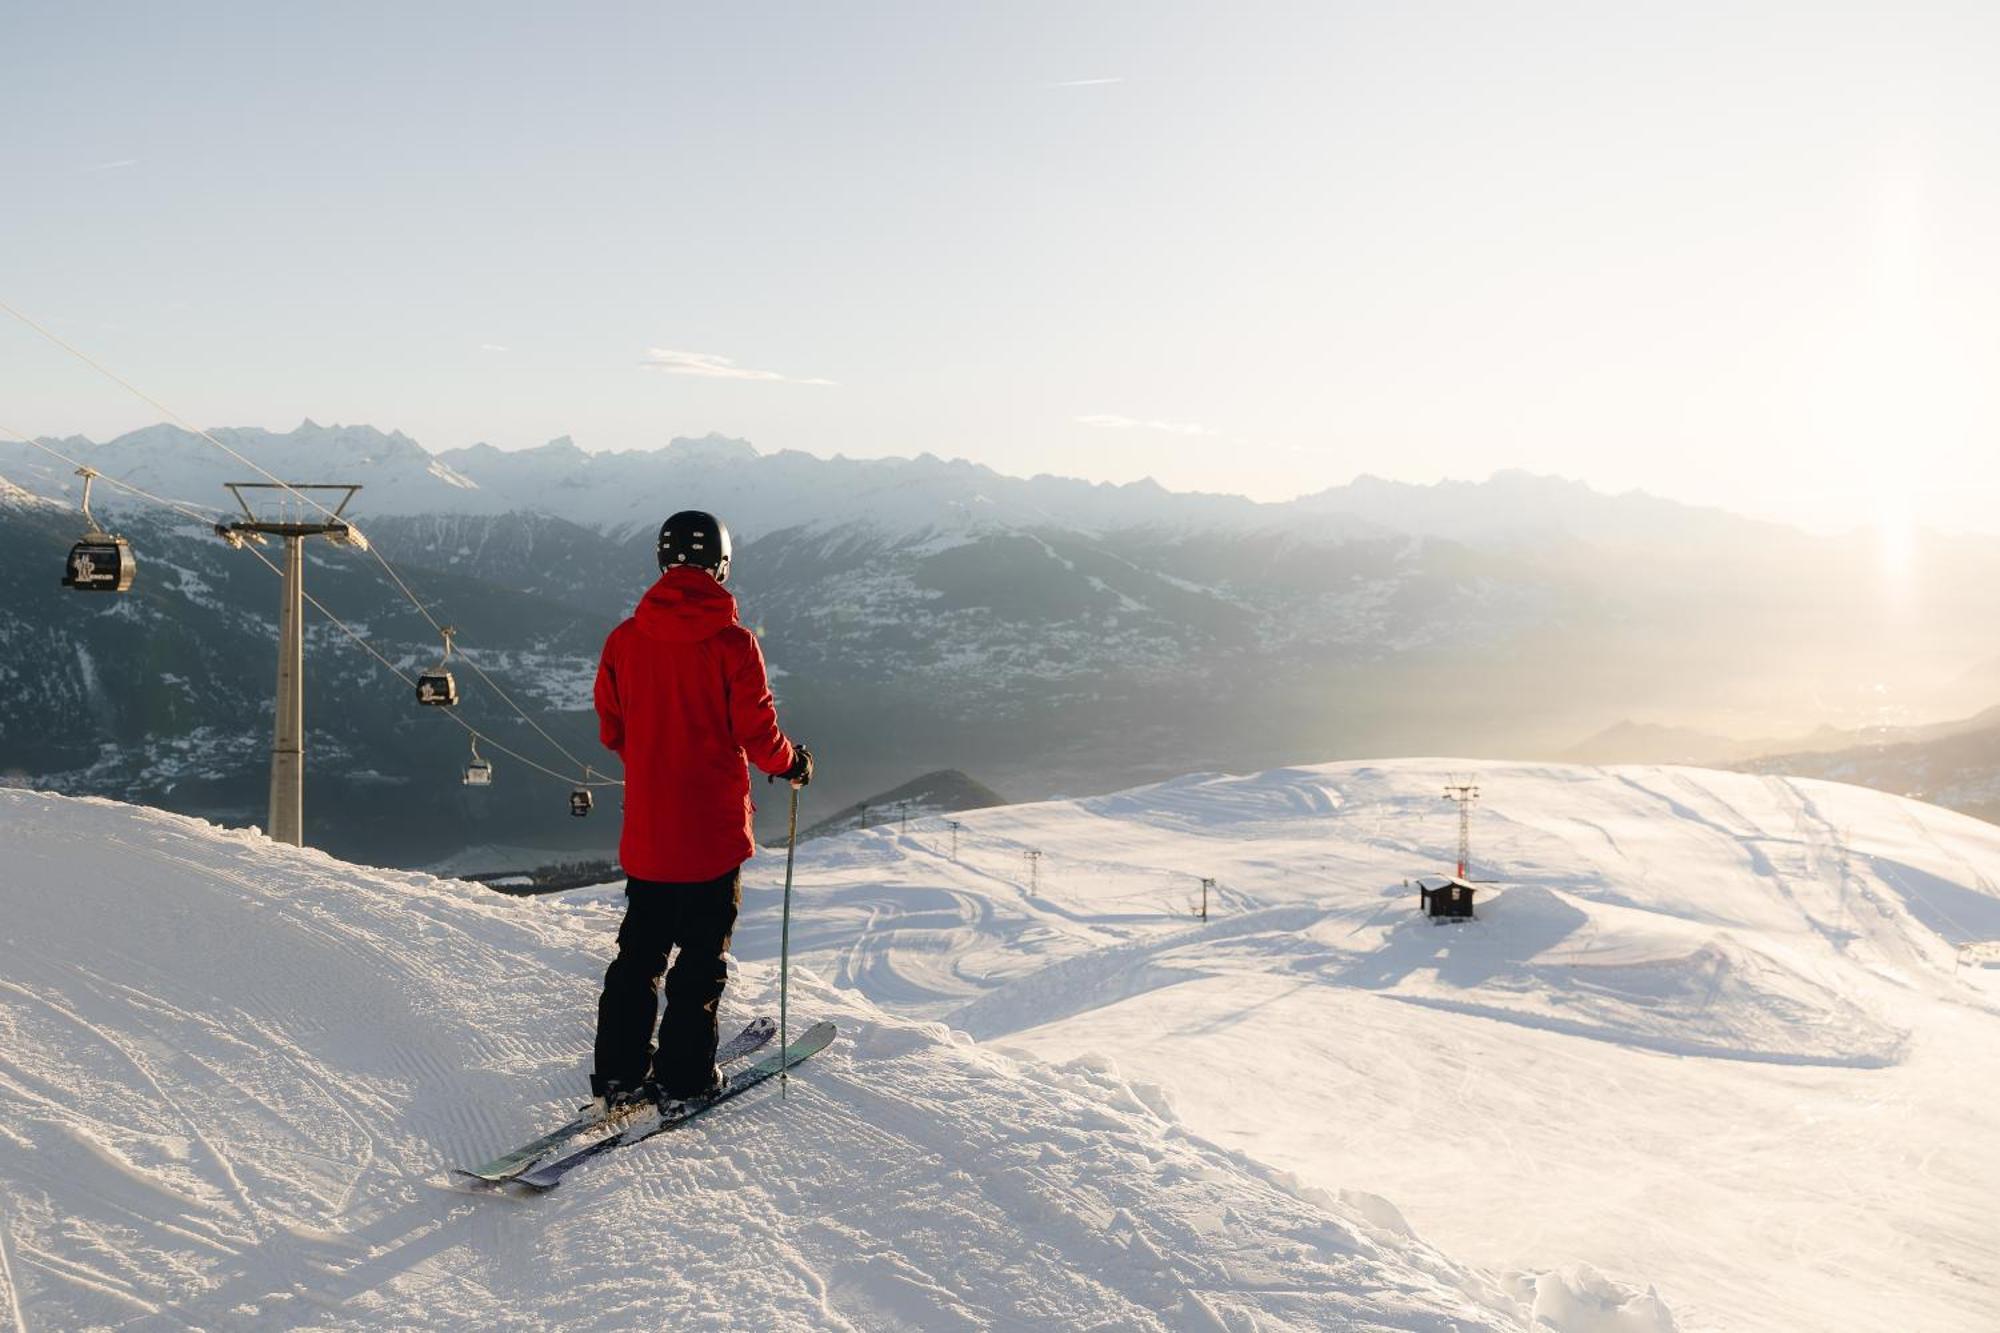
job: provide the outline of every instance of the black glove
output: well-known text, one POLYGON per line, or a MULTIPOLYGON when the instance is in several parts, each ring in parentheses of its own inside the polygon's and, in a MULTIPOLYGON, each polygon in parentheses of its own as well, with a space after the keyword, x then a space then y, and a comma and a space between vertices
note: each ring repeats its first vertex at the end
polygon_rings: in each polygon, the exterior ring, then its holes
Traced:
POLYGON ((796 788, 802 788, 811 782, 814 771, 814 760, 811 752, 806 746, 794 744, 795 757, 793 763, 786 771, 778 776, 796 788))

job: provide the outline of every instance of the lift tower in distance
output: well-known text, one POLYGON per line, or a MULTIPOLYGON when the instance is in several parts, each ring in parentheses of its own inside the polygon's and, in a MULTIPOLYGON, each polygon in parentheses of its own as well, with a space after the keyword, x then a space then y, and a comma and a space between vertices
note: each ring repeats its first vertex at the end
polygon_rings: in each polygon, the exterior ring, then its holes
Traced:
POLYGON ((1480 793, 1478 786, 1459 779, 1446 786, 1443 798, 1457 802, 1459 809, 1459 829, 1456 877, 1462 881, 1467 879, 1469 866, 1469 815, 1472 804, 1477 801, 1480 793))
POLYGON ((216 523, 215 532, 236 549, 251 541, 263 544, 271 535, 284 538, 283 587, 280 619, 274 739, 271 761, 267 835, 274 841, 302 847, 303 729, 302 549, 305 538, 322 535, 337 543, 367 550, 364 534, 341 517, 360 485, 318 483, 296 484, 269 483, 226 483, 245 517, 216 523), (299 504, 273 517, 259 515, 245 492, 275 491, 299 504), (314 492, 339 493, 337 502, 323 506, 311 498, 314 492), (304 505, 314 506, 312 514, 304 513, 304 505))

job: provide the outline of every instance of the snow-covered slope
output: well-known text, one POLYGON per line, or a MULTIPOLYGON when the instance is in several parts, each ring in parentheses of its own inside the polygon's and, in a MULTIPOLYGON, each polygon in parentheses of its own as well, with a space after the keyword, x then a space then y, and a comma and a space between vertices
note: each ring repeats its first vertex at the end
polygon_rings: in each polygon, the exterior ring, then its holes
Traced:
MULTIPOLYGON (((1991 1152, 2000 1120, 2000 828, 1901 798, 1835 784, 1689 769, 1479 764, 1473 875, 1492 879, 1473 924, 1435 927, 1419 919, 1405 878, 1450 867, 1458 824, 1440 789, 1466 762, 1402 761, 1289 769, 1243 778, 1197 776, 1114 796, 963 813, 957 862, 937 821, 832 837, 801 851, 793 954, 838 985, 908 1016, 936 1019, 992 1045, 1053 1060, 1111 1056, 1126 1076, 1162 1086, 1190 1129, 1328 1189, 1357 1189, 1394 1199, 1420 1233, 1494 1270, 1539 1270, 1580 1259, 1617 1278, 1656 1285, 1684 1329, 1992 1329, 2000 1281, 1999 1172, 1991 1152), (1204 876, 1217 879, 1207 924, 1189 919, 1204 876)), ((747 958, 776 952, 770 920, 753 916, 737 941, 747 958)))
MULTIPOLYGON (((616 911, 604 890, 522 902, 420 875, 369 871, 157 812, 16 791, 0 802, 0 1290, 26 1327, 125 1323, 932 1328, 1091 1326, 1143 1328, 1988 1329, 2000 1272, 1990 1145, 2000 1128, 2000 829, 1902 799, 1838 785, 1688 769, 1481 765, 1474 875, 1491 878, 1477 923, 1439 928, 1415 920, 1403 877, 1439 868, 1457 833, 1438 788, 1462 763, 1403 761, 1184 779, 1115 796, 964 813, 957 861, 935 823, 833 836, 800 852, 794 1013, 834 1016, 845 1037, 796 1079, 789 1104, 761 1094, 708 1126, 612 1159, 532 1204, 441 1189, 443 1168, 513 1143, 560 1111, 583 1083, 592 997, 616 911), (1206 924, 1188 917, 1203 875, 1216 879, 1206 924)), ((772 1005, 778 864, 766 859, 748 885, 732 1018, 772 1005)))
MULTIPOLYGON (((466 884, 356 867, 137 807, 4 790, 0 797, 0 1308, 15 1326, 890 1329, 1066 1328, 1177 1329, 1383 1328, 1631 1330, 1671 1327, 1655 1300, 1613 1290, 1590 1275, 1490 1278, 1420 1242, 1385 1201, 1318 1191, 1186 1130, 1155 1091, 1129 1083, 1099 1058, 1059 1066, 1010 1058, 935 1024, 888 1017, 859 995, 796 976, 794 1012, 838 1019, 844 1038, 795 1077, 788 1103, 764 1091, 705 1125, 610 1159, 541 1200, 468 1195, 441 1186, 443 1169, 515 1143, 561 1112, 583 1083, 594 986, 616 917, 599 903, 502 900, 466 884)), ((733 1019, 773 1004, 773 968, 748 963, 730 994, 733 1019)), ((769 924, 767 867, 745 916, 769 924)))

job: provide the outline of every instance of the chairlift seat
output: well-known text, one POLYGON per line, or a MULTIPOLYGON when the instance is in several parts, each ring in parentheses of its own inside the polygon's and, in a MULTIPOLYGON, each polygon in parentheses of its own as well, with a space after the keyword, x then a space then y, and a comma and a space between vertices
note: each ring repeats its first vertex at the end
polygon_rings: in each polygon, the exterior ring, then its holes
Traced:
POLYGON ((580 818, 588 816, 593 806, 593 796, 589 788, 577 787, 569 794, 571 816, 580 818))
POLYGON ((464 785, 489 786, 492 781, 492 764, 484 759, 475 759, 468 763, 464 771, 462 780, 464 785))
POLYGON ((129 541, 121 537, 93 534, 72 546, 61 582, 62 586, 82 591, 125 592, 131 587, 136 573, 136 563, 129 541))
POLYGON ((441 669, 420 674, 416 687, 416 698, 420 705, 443 707, 456 705, 459 699, 454 677, 450 672, 441 669))

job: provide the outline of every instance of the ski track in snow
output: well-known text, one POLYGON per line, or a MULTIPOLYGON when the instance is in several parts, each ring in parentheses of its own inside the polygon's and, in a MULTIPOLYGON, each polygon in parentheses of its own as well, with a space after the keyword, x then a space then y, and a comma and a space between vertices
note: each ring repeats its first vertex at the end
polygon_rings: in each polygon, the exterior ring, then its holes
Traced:
MULTIPOLYGON (((1106 1056, 1194 1130, 1329 1190, 1357 1188, 1393 1198, 1426 1236, 1491 1269, 1547 1274, 1579 1260, 1662 1293, 1683 1329, 1993 1328, 2000 1246, 1989 1218, 2000 1175, 1981 1148, 2000 1128, 2000 968, 1965 965, 2000 936, 2000 829, 1912 801, 1835 784, 1667 767, 1617 768, 1417 760, 1290 769, 1241 778, 1201 774, 1110 797, 965 813, 957 863, 939 822, 844 835, 802 854, 794 955, 893 1011, 942 1021, 1012 1052, 1058 1060, 1106 1056), (1486 792, 1473 817, 1474 876, 1502 881, 1482 892, 1479 922, 1441 928, 1416 919, 1404 879, 1450 866, 1457 820, 1438 795, 1449 775, 1475 770, 1486 792), (1187 919, 1188 885, 1215 875, 1223 905, 1206 925, 1187 919), (1031 895, 1024 849, 1043 851, 1031 895)), ((776 954, 770 912, 749 912, 736 944, 746 959, 776 954)), ((1588 1280, 1571 1275, 1538 1310, 1575 1309, 1588 1280)), ((769 875, 757 875, 748 898, 770 902, 769 875)))
MULTIPOLYGON (((616 916, 592 901, 509 900, 468 884, 355 867, 153 810, 0 791, 0 1227, 0 1277, 17 1327, 369 1327, 871 1329, 1525 1328, 1538 1299, 1446 1257, 1372 1210, 1318 1194, 1189 1130, 1102 1062, 1023 1062, 795 971, 794 1013, 838 1020, 842 1038, 795 1073, 788 1100, 762 1089, 708 1120, 593 1164, 541 1199, 458 1191, 446 1169, 492 1154, 564 1116, 583 1086, 596 987, 616 916)), ((1016 921, 1029 903, 967 891, 931 906, 972 923, 1016 921)), ((746 962, 730 995, 731 1019, 776 1008, 774 969, 746 962)))
MULTIPOLYGON (((154 811, 0 791, 0 1284, 18 1326, 379 1326, 831 1328, 1528 1328, 1574 1333, 1862 1328, 1989 1329, 2000 1278, 1988 1144, 2000 1128, 2000 971, 1969 946, 2000 939, 2000 829, 1895 797, 1826 783, 1656 767, 1614 769, 1412 760, 1190 777, 1113 796, 965 813, 956 861, 940 818, 832 837, 801 849, 793 930, 795 1019, 834 1017, 843 1036, 791 1080, 644 1147, 610 1155, 537 1200, 446 1189, 443 1171, 511 1146, 565 1115, 584 1086, 596 989, 617 917, 617 886, 525 901, 418 874, 366 870, 154 811), (1416 919, 1404 879, 1449 865, 1458 827, 1438 794, 1448 775, 1476 769, 1486 794, 1472 826, 1481 920, 1443 928, 1416 919), (1202 875, 1216 877, 1206 924, 1189 916, 1202 875)), ((747 878, 730 1017, 775 1009, 779 860, 762 859, 747 878)))

